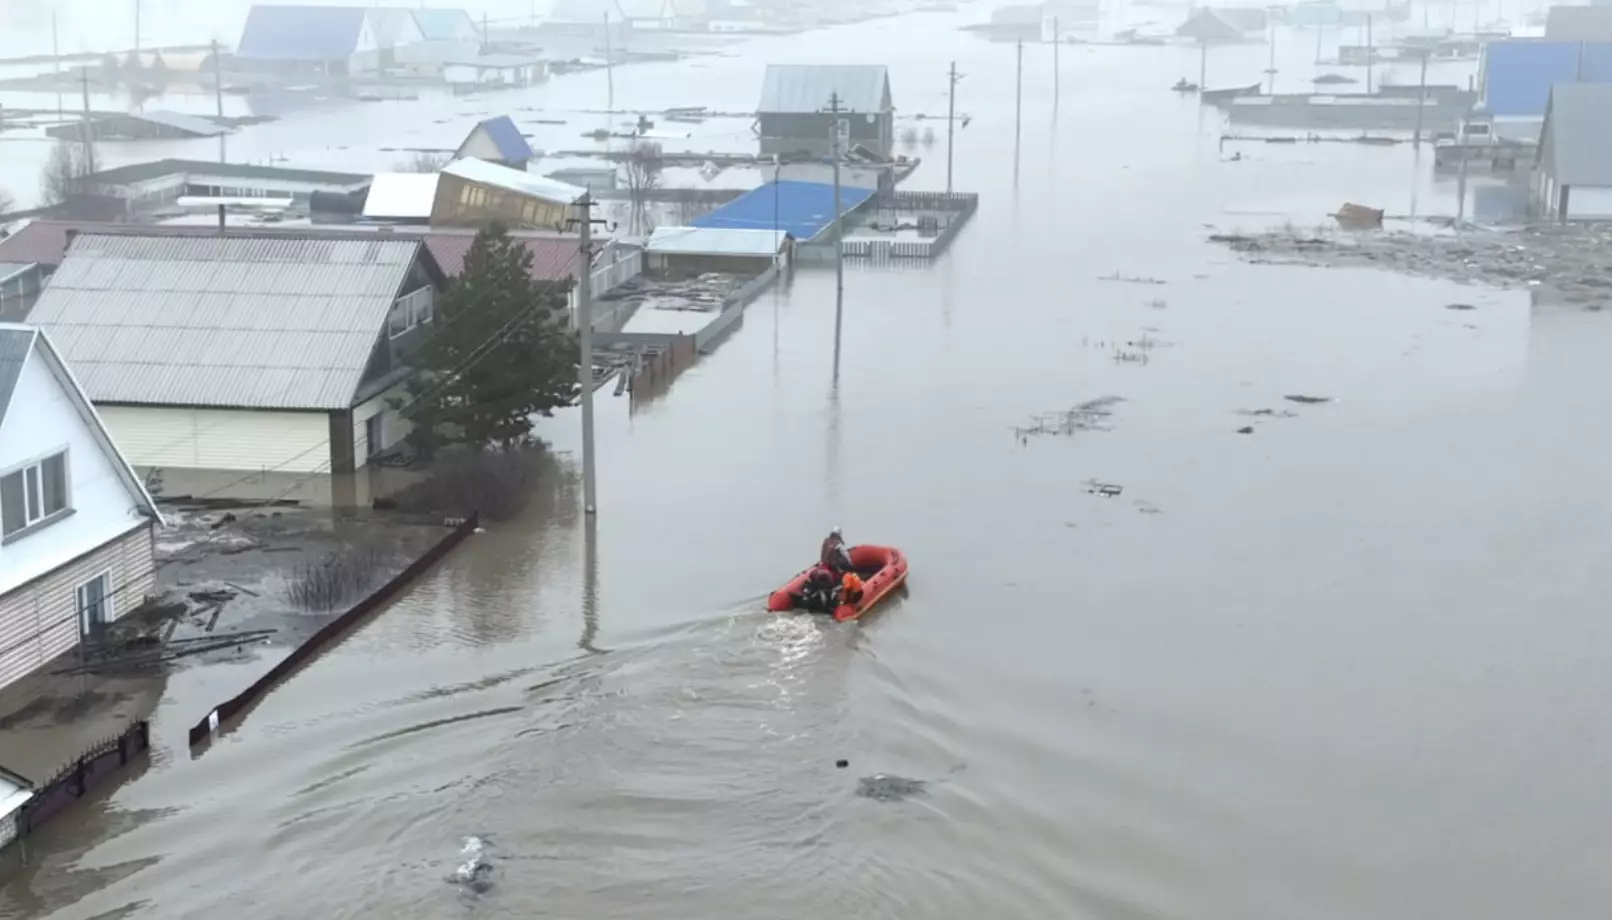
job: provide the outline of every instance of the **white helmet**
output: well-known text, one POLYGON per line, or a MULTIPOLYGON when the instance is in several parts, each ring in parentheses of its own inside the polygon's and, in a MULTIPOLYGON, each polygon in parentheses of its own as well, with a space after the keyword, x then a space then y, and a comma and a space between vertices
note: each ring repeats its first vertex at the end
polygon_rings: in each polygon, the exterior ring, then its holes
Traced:
POLYGON ((841 529, 839 526, 835 526, 831 531, 831 536, 837 537, 842 535, 841 529))

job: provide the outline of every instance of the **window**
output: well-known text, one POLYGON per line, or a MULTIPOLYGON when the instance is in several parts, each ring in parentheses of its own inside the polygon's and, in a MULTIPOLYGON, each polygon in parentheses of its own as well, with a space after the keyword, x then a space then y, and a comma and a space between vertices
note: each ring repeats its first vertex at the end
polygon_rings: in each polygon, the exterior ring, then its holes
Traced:
POLYGON ((434 291, 430 286, 424 286, 397 300, 388 315, 388 332, 390 337, 395 339, 431 321, 433 311, 434 291))
POLYGON ((0 477, 0 539, 8 538, 68 510, 67 455, 64 451, 0 477))

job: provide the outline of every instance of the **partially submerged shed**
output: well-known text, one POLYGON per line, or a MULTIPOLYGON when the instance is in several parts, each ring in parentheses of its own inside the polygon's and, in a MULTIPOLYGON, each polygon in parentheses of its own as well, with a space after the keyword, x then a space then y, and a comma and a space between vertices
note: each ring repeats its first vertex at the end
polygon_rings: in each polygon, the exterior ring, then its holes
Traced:
POLYGON ((1552 90, 1543 125, 1533 187, 1536 207, 1541 216, 1550 221, 1593 220, 1612 220, 1612 84, 1560 84, 1552 90))
POLYGON ((894 110, 887 69, 884 65, 768 65, 758 110, 762 154, 829 155, 833 144, 834 117, 829 108, 836 100, 848 129, 848 146, 861 146, 888 159, 894 149, 894 110))
POLYGON ((568 222, 575 216, 571 207, 587 193, 587 189, 467 156, 451 163, 441 171, 432 212, 432 224, 441 226, 480 227, 497 222, 509 227, 545 229, 555 231, 571 229, 568 222))
POLYGON ((656 228, 645 245, 649 268, 661 272, 725 272, 739 274, 759 274, 775 263, 787 262, 789 232, 766 229, 752 229, 680 226, 656 228))

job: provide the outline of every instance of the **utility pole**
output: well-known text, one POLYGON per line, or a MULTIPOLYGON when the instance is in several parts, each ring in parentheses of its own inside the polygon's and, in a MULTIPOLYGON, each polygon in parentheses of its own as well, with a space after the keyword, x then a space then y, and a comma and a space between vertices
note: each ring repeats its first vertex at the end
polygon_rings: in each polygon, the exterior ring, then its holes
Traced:
POLYGON ((1059 57, 1061 40, 1058 17, 1054 17, 1052 25, 1053 54, 1054 62, 1054 110, 1057 111, 1059 103, 1060 66, 1059 57))
POLYGON ((840 134, 842 125, 840 96, 835 91, 829 99, 829 110, 832 116, 831 147, 833 166, 836 292, 834 366, 836 379, 838 374, 843 316, 843 233, 840 168, 841 152, 840 134))
POLYGON ((1200 78, 1198 82, 1200 91, 1201 92, 1208 89, 1206 80, 1207 74, 1207 57, 1208 45, 1207 41, 1200 40, 1200 78))
POLYGON ((1366 69, 1367 95, 1371 94, 1373 90, 1374 57, 1372 27, 1372 15, 1367 13, 1365 26, 1366 32, 1366 50, 1367 60, 1366 69))
MULTIPOLYGON (((223 121, 224 115, 220 55, 217 41, 213 40, 210 44, 215 82, 215 97, 216 113, 220 128, 224 127, 223 121)), ((219 162, 223 164, 226 160, 226 150, 225 133, 219 133, 219 162)))
POLYGON ((1323 46, 1324 24, 1318 20, 1316 26, 1316 40, 1315 63, 1320 64, 1322 60, 1323 50, 1323 46))
POLYGON ((1274 96, 1275 84, 1275 78, 1277 73, 1276 60, 1276 31, 1274 17, 1270 22, 1269 35, 1269 61, 1266 73, 1268 74, 1270 87, 1269 92, 1274 96))
POLYGON ((593 202, 590 193, 586 192, 574 203, 580 216, 574 219, 579 228, 581 256, 576 287, 576 309, 580 348, 579 375, 583 447, 584 513, 593 516, 597 512, 593 403, 594 385, 591 275, 593 262, 592 227, 594 223, 605 223, 592 217, 593 202))
POLYGON ((955 130, 955 92, 957 84, 961 77, 957 72, 955 61, 950 64, 949 77, 948 126, 947 149, 946 190, 949 196, 953 190, 953 154, 955 130))
POLYGON ((63 114, 64 102, 61 87, 61 76, 59 46, 58 19, 57 14, 53 9, 52 16, 52 49, 54 77, 57 91, 58 113, 58 120, 64 120, 63 114))
POLYGON ((480 53, 487 54, 489 49, 489 33, 488 18, 484 10, 482 17, 482 25, 481 34, 480 53))
POLYGON ((141 0, 134 0, 134 50, 136 63, 140 61, 141 41, 141 0))
POLYGON ((1017 42, 1016 92, 1015 103, 1016 108, 1015 127, 1015 177, 1017 177, 1020 157, 1020 144, 1022 133, 1022 107, 1023 41, 1021 37, 1017 42))
POLYGON ((607 109, 610 113, 614 114, 613 91, 613 57, 611 45, 610 17, 608 11, 604 13, 604 39, 607 85, 607 109))
POLYGON ((84 156, 84 164, 87 170, 96 163, 94 152, 94 130, 91 115, 89 81, 89 73, 87 65, 82 72, 82 90, 83 106, 82 139, 85 147, 84 156))
POLYGON ((1426 86, 1428 62, 1429 55, 1424 52, 1421 56, 1417 116, 1414 140, 1415 147, 1419 149, 1422 138, 1424 109, 1426 98, 1426 86))

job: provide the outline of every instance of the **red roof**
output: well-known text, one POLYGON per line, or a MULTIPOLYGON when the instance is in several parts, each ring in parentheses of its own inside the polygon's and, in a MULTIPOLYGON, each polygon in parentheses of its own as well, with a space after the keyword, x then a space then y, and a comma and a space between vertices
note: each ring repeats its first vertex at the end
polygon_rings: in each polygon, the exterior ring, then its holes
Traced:
MULTIPOLYGON (((124 233, 157 236, 217 235, 220 231, 214 225, 151 225, 86 221, 35 220, 0 242, 0 263, 35 263, 52 268, 60 264, 66 252, 68 232, 124 233)), ((533 256, 532 277, 536 280, 556 281, 574 277, 580 260, 579 245, 575 238, 517 235, 516 239, 523 243, 533 256)), ((436 231, 395 228, 394 234, 419 237, 445 275, 457 276, 475 236, 474 232, 436 231)), ((382 232, 376 229, 312 226, 227 227, 224 233, 238 236, 280 236, 303 233, 336 238, 347 237, 372 238, 382 232)))

